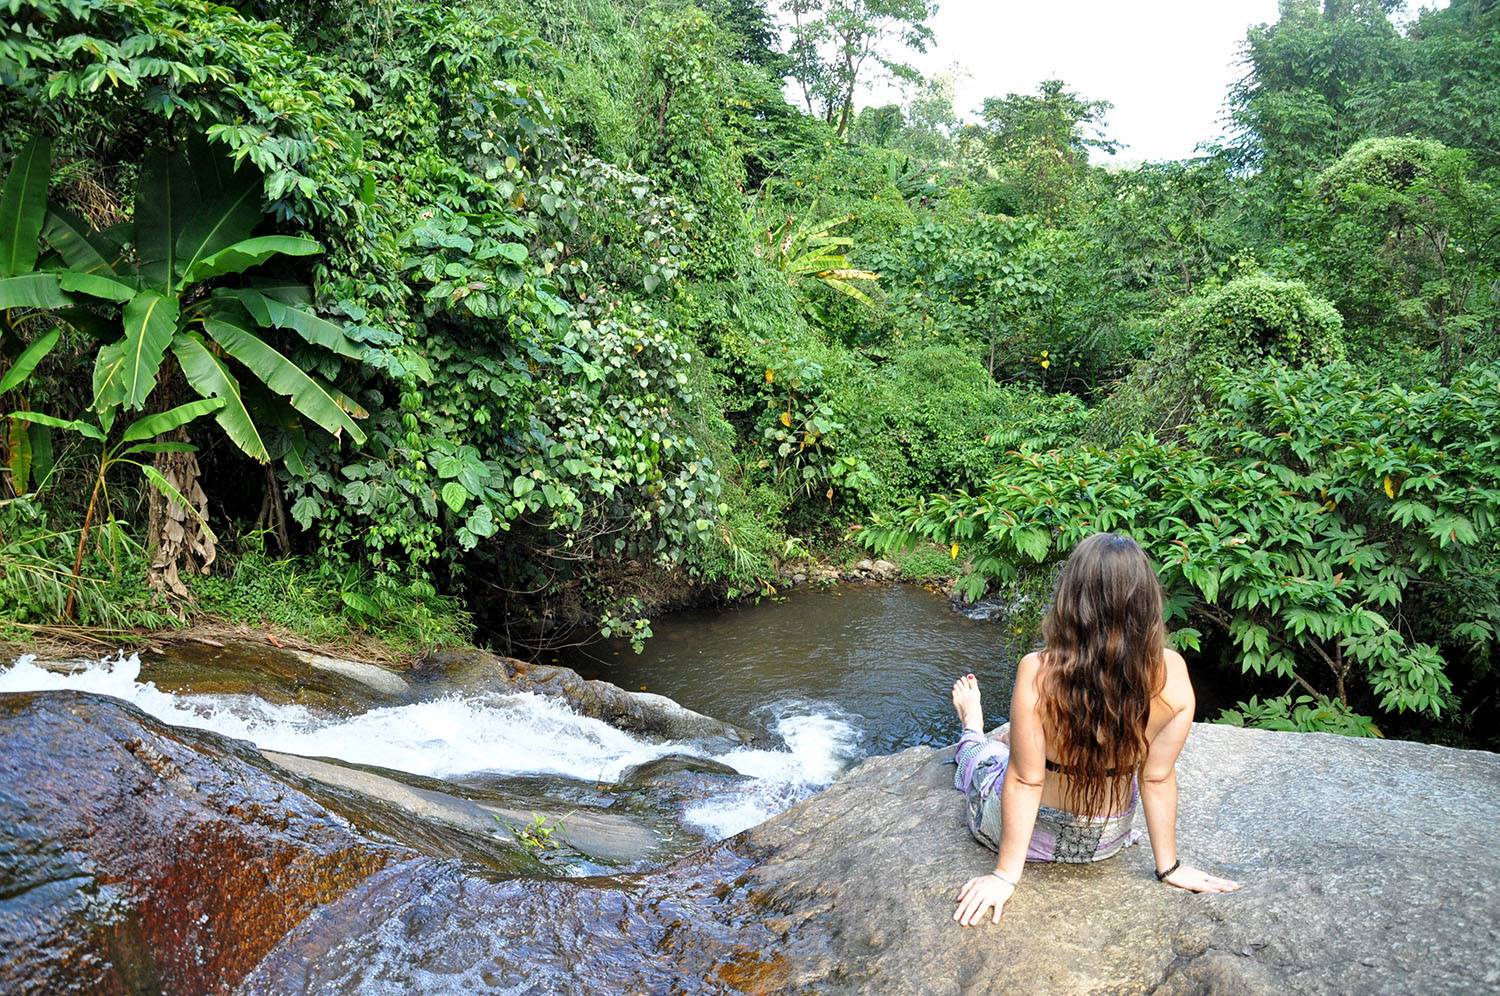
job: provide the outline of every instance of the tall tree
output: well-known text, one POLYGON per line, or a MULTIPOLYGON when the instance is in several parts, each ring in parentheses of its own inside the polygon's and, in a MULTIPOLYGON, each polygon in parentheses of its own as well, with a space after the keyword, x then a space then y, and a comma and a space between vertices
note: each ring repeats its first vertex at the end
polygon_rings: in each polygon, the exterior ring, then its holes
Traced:
POLYGON ((1231 119, 1238 131, 1233 144, 1241 167, 1263 171, 1279 189, 1286 190, 1306 173, 1324 166, 1363 136, 1350 107, 1364 96, 1405 79, 1407 54, 1400 34, 1388 15, 1399 0, 1292 0, 1281 0, 1279 21, 1249 29, 1244 48, 1245 77, 1229 92, 1231 119))
POLYGON ((779 50, 779 33, 774 18, 762 0, 695 0, 698 6, 713 17, 718 24, 735 37, 734 55, 742 62, 763 68, 778 76, 783 76, 791 69, 788 57, 779 50))
POLYGON ((878 73, 913 84, 922 78, 914 67, 899 57, 906 52, 924 52, 934 36, 928 22, 937 11, 934 0, 784 0, 783 9, 791 18, 791 72, 801 88, 809 113, 820 114, 843 138, 848 132, 857 88, 878 73))
POLYGON ((941 164, 951 157, 953 142, 959 121, 954 102, 954 77, 946 72, 924 80, 905 106, 894 104, 862 108, 850 124, 849 138, 853 143, 876 146, 908 153, 924 164, 941 164))
POLYGON ((1083 200, 1080 196, 1090 176, 1089 156, 1093 150, 1113 154, 1120 146, 1104 136, 1105 117, 1112 106, 1108 101, 1085 99, 1058 80, 1046 80, 1039 86, 1037 94, 1010 94, 1003 98, 987 98, 982 106, 982 123, 969 131, 970 145, 979 145, 975 153, 983 171, 994 184, 1003 204, 994 205, 1009 213, 1038 214, 1053 221, 1083 200))
POLYGON ((1410 135, 1436 139, 1451 147, 1469 149, 1480 167, 1500 167, 1500 54, 1500 4, 1492 0, 1456 0, 1444 9, 1426 9, 1408 29, 1406 44, 1407 80, 1365 89, 1350 100, 1350 106, 1365 135, 1410 135))

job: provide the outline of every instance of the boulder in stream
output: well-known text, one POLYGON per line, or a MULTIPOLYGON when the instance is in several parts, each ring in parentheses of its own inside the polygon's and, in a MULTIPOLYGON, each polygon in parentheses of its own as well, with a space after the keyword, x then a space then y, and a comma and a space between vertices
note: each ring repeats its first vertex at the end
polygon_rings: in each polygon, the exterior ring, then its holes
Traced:
POLYGON ((550 846, 608 865, 635 865, 682 854, 689 848, 679 843, 674 851, 668 845, 675 835, 699 843, 667 825, 656 829, 632 814, 534 794, 508 794, 495 786, 482 791, 444 781, 336 761, 263 751, 263 755, 283 770, 300 778, 309 793, 359 825, 389 836, 424 853, 477 860, 503 875, 548 873, 538 858, 567 857, 545 850, 536 856, 513 843, 515 833, 540 819, 550 846))
POLYGON ((732 744, 747 744, 764 739, 755 733, 686 708, 668 697, 648 692, 628 691, 610 683, 582 678, 575 670, 555 665, 533 664, 475 649, 467 649, 432 653, 417 664, 412 677, 446 689, 474 693, 486 691, 532 692, 562 697, 583 715, 602 720, 631 733, 669 740, 704 740, 732 744))

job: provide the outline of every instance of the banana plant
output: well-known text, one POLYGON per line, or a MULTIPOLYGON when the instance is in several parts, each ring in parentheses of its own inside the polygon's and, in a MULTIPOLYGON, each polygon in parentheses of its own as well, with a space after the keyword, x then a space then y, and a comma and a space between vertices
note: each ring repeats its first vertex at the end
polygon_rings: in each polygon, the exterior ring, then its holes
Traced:
POLYGON ((45 237, 67 268, 59 276, 59 290, 119 304, 123 326, 97 353, 93 376, 93 410, 143 410, 160 380, 169 353, 194 393, 220 401, 214 418, 236 447, 261 463, 278 457, 293 461, 303 420, 361 444, 366 437, 354 420, 367 415, 357 404, 290 357, 283 342, 306 343, 345 359, 365 360, 369 348, 314 311, 311 290, 306 285, 244 276, 249 271, 279 257, 306 257, 322 252, 316 241, 300 236, 253 234, 261 219, 261 178, 251 167, 231 168, 227 159, 199 145, 192 154, 153 150, 143 164, 132 223, 106 232, 92 231, 59 207, 53 207, 45 237), (264 430, 290 424, 294 429, 273 452, 264 430), (236 276, 234 284, 209 287, 209 281, 236 276), (244 377, 266 390, 242 391, 244 377), (122 256, 115 251, 120 244, 134 251, 122 256))
MULTIPOLYGON (((40 241, 46 215, 51 145, 42 137, 29 142, 12 163, 0 193, 0 355, 6 363, 0 379, 0 397, 19 389, 44 357, 57 345, 62 330, 54 324, 30 343, 25 343, 20 330, 44 312, 67 308, 75 302, 62 287, 59 273, 38 269, 40 241)), ((51 466, 51 437, 47 429, 10 421, 4 438, 6 463, 13 492, 24 494, 32 477, 45 478, 51 466)))
POLYGON ((200 416, 220 410, 224 404, 222 399, 213 398, 188 403, 138 419, 125 428, 113 444, 109 442, 116 409, 106 409, 93 421, 78 419, 69 420, 33 411, 12 412, 12 423, 38 425, 73 433, 98 444, 99 452, 94 481, 80 532, 64 616, 65 622, 71 619, 87 541, 99 504, 103 502, 103 513, 113 522, 113 509, 108 490, 108 473, 118 465, 135 465, 153 488, 194 517, 211 542, 216 542, 211 530, 188 499, 150 463, 141 458, 169 453, 192 453, 197 449, 188 442, 162 441, 158 437, 181 428, 200 416))
POLYGON ((837 219, 818 219, 813 212, 802 220, 789 216, 783 224, 767 232, 764 244, 756 247, 759 254, 783 272, 794 287, 810 278, 832 290, 873 308, 875 301, 859 284, 874 285, 879 279, 879 273, 852 267, 846 252, 854 244, 851 237, 834 234, 836 229, 853 219, 851 214, 837 219))

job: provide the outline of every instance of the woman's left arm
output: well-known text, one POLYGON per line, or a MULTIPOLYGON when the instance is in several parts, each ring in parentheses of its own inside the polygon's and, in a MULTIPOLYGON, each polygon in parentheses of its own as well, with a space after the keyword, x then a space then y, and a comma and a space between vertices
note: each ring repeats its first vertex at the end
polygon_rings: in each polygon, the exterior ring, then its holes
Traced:
POLYGON ((978 924, 993 906, 992 922, 999 923, 1005 905, 1022 875, 1041 800, 1045 776, 1045 740, 1039 714, 1039 698, 1036 681, 1039 670, 1039 655, 1032 654, 1022 659, 1018 669, 1011 709, 1010 756, 1002 786, 1001 807, 1001 840, 994 873, 971 879, 960 892, 954 919, 966 926, 978 924))

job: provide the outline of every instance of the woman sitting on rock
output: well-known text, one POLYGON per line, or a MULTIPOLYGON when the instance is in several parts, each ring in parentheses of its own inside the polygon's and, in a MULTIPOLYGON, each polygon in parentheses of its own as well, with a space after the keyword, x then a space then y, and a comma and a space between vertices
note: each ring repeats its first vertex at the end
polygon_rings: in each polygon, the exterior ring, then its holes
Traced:
POLYGON ((966 795, 970 833, 999 856, 993 873, 968 880, 957 897, 956 922, 977 925, 992 908, 996 924, 1028 861, 1089 862, 1109 858, 1139 839, 1133 825, 1138 802, 1144 809, 1159 881, 1192 892, 1228 892, 1240 885, 1181 864, 1176 851, 1177 786, 1174 766, 1190 730, 1195 699, 1183 657, 1165 647, 1161 589, 1145 553, 1131 538, 1102 532, 1081 542, 1063 567, 1052 606, 1043 622, 1044 648, 1023 658, 1018 666, 1010 722, 986 738, 979 689, 972 673, 954 682, 953 701, 964 731, 956 749, 955 786, 966 795))

